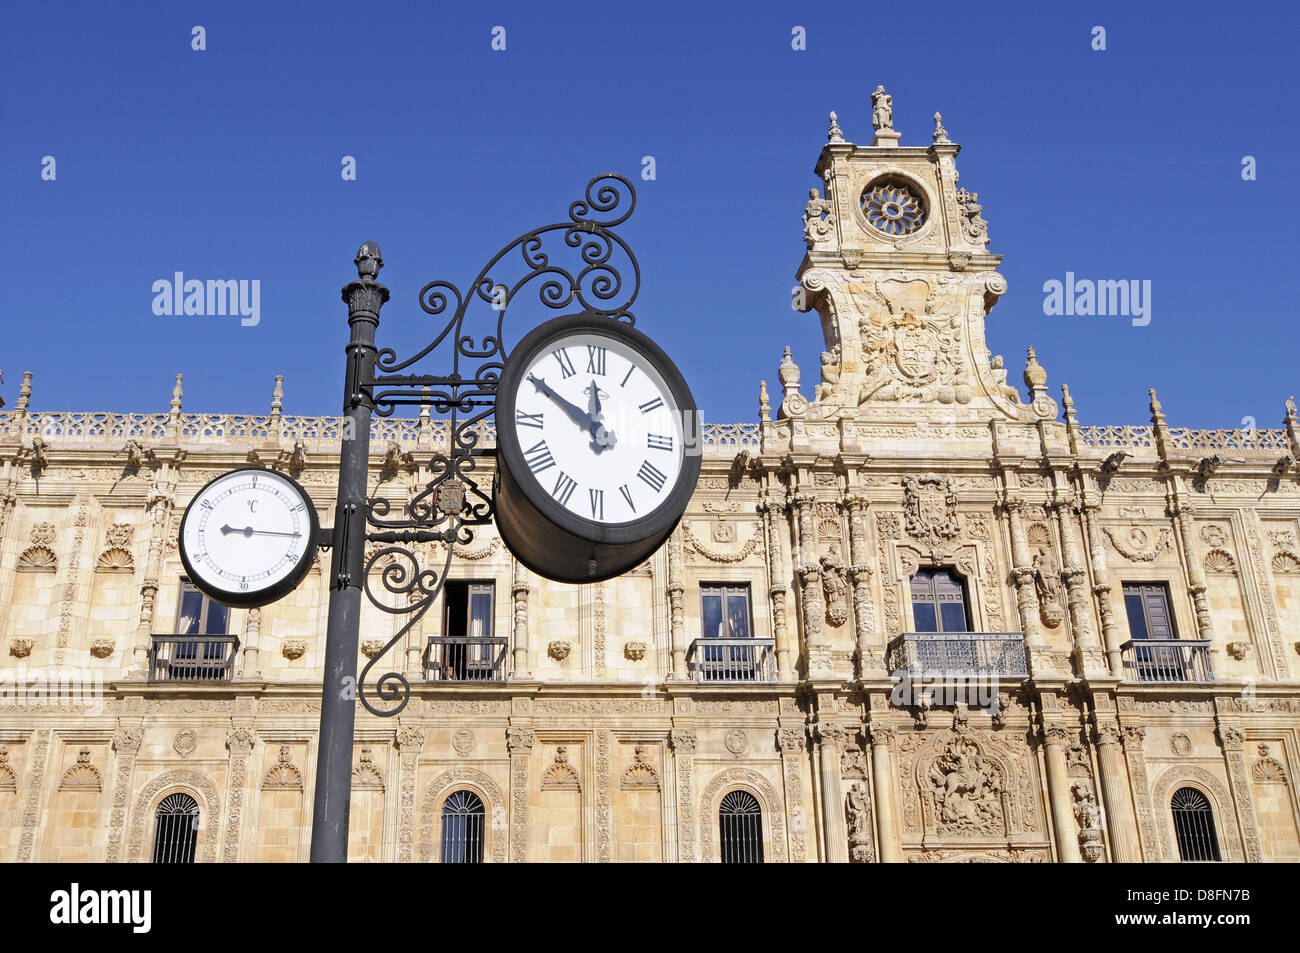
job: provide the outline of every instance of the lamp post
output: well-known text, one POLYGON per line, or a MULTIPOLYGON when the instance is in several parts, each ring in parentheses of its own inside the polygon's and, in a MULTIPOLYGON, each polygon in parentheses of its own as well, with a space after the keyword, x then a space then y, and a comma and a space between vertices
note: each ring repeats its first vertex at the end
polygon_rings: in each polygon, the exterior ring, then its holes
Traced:
POLYGON ((409 680, 398 670, 379 675, 370 691, 389 707, 376 707, 366 689, 371 669, 411 631, 440 595, 455 545, 471 542, 474 527, 492 523, 495 511, 491 488, 478 485, 478 460, 496 452, 479 444, 495 411, 497 385, 508 355, 503 330, 507 309, 525 286, 535 287, 539 304, 554 311, 577 306, 589 314, 632 324, 630 307, 639 292, 640 270, 633 253, 613 229, 629 217, 635 206, 635 190, 626 178, 608 173, 589 181, 584 197, 570 204, 568 220, 533 229, 496 252, 464 292, 446 280, 427 283, 420 291, 421 310, 446 322, 430 343, 403 361, 391 349, 376 349, 376 329, 390 291, 376 280, 383 263, 377 244, 365 242, 354 260, 359 278, 342 288, 351 334, 347 352, 335 526, 319 533, 318 546, 333 548, 311 851, 312 862, 346 863, 356 701, 376 717, 393 717, 404 709, 411 695, 409 680), (448 419, 447 445, 430 454, 430 481, 411 498, 395 502, 367 491, 371 416, 389 416, 401 405, 426 407, 448 419), (376 610, 408 618, 357 675, 360 615, 363 591, 376 610), (451 367, 442 374, 403 373, 444 345, 451 367), (421 568, 419 544, 441 542, 447 549, 440 568, 421 568), (481 333, 466 327, 467 314, 474 305, 488 312, 481 333), (576 266, 560 264, 561 254, 576 256, 576 266), (384 543, 366 558, 366 542, 384 543), (382 559, 382 572, 370 574, 382 559))
POLYGON ((347 862, 347 851, 355 714, 357 656, 362 589, 371 413, 374 404, 362 384, 372 375, 376 357, 375 338, 381 306, 389 299, 389 289, 375 280, 383 263, 377 243, 365 242, 355 258, 359 278, 342 288, 351 335, 346 351, 344 411, 334 528, 331 532, 332 560, 311 850, 311 862, 347 862))

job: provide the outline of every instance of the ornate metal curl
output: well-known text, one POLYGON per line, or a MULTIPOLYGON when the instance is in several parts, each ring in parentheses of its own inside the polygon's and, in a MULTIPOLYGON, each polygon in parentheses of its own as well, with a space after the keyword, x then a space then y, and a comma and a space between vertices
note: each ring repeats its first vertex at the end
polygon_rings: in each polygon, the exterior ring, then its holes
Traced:
POLYGON ((400 362, 392 348, 379 350, 373 378, 359 382, 377 417, 391 416, 399 405, 419 405, 450 418, 449 452, 433 452, 428 467, 432 477, 395 517, 392 500, 372 495, 366 502, 367 541, 391 544, 375 552, 364 564, 364 588, 369 601, 384 612, 412 616, 364 667, 358 681, 358 695, 364 707, 374 715, 390 717, 399 714, 410 700, 411 684, 401 672, 387 671, 378 677, 374 691, 380 701, 397 704, 380 710, 367 698, 366 683, 371 669, 425 616, 441 592, 456 544, 467 544, 475 538, 471 527, 491 524, 494 513, 492 498, 474 478, 482 451, 477 446, 494 413, 497 385, 508 355, 504 323, 510 305, 530 283, 536 283, 539 304, 553 311, 569 309, 634 324, 631 308, 640 290, 640 267, 628 244, 611 230, 626 221, 635 209, 636 192, 628 178, 611 173, 590 180, 582 198, 570 204, 568 221, 542 226, 520 236, 496 253, 471 282, 468 295, 446 280, 431 281, 420 290, 421 310, 435 318, 452 312, 430 343, 400 362), (444 375, 401 374, 446 343, 451 347, 452 371, 444 375), (397 543, 444 542, 448 549, 440 572, 421 568, 416 552, 397 543), (476 335, 465 330, 471 306, 486 305, 494 315, 484 333, 476 335), (371 569, 385 556, 390 560, 378 573, 385 592, 406 597, 407 605, 387 605, 371 586, 371 569), (464 505, 452 512, 439 508, 439 490, 450 483, 463 487, 464 505), (580 263, 566 266, 554 261, 547 242, 558 238, 563 243, 555 252, 576 251, 580 263), (630 271, 626 282, 620 269, 630 271))

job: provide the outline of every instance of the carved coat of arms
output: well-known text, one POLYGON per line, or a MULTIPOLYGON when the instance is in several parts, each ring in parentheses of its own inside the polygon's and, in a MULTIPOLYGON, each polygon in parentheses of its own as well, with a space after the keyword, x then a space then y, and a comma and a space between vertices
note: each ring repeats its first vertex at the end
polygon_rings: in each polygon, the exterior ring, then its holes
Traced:
POLYGON ((936 548, 942 541, 952 539, 958 535, 957 497, 953 480, 932 474, 919 477, 909 476, 904 477, 906 531, 914 538, 936 548))

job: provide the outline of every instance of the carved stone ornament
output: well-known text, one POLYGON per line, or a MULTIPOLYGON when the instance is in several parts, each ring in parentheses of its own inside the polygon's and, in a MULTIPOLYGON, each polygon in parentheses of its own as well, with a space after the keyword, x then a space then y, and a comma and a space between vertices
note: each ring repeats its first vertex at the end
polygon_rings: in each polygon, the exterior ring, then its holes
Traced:
POLYGON ((659 775, 655 767, 651 764, 647 755, 645 746, 638 744, 634 750, 634 763, 627 768, 623 773, 620 785, 620 790, 660 790, 661 786, 659 775))
POLYGON ((553 659, 557 661, 562 661, 569 656, 572 646, 569 641, 559 640, 555 640, 548 643, 548 655, 553 659))
POLYGON ((304 640, 292 639, 284 641, 281 648, 282 655, 287 659, 292 661, 302 657, 305 653, 306 647, 304 640))
POLYGON ((53 542, 56 536, 55 525, 51 522, 44 522, 38 522, 33 524, 30 532, 30 541, 36 545, 47 545, 53 542))
POLYGON ((831 545, 831 554, 820 556, 821 577, 825 600, 825 620, 832 628, 843 627, 849 616, 847 572, 839 557, 838 546, 831 545))
POLYGON ((581 784, 577 773, 569 762, 567 754, 567 746, 557 746, 554 763, 544 771, 541 786, 542 790, 568 790, 577 791, 581 790, 581 784))
POLYGON ((196 750, 198 742, 198 737, 196 732, 191 729, 183 729, 177 732, 173 740, 173 749, 183 758, 187 758, 196 750))
MULTIPOLYGON (((873 314, 859 318, 859 335, 864 364, 858 403, 910 401, 946 405, 970 403, 974 395, 963 355, 964 333, 961 318, 903 311, 898 314, 873 314)), ((918 279, 902 283, 921 286, 918 297, 929 291, 929 284, 918 279)))
POLYGON ((366 657, 372 659, 383 649, 386 643, 383 639, 368 639, 362 641, 360 647, 362 654, 366 657))
POLYGON ((874 860, 874 852, 872 848, 872 825, 870 800, 864 787, 859 784, 853 784, 846 793, 846 820, 848 831, 850 863, 867 863, 874 860))
POLYGON ((65 772, 58 791, 81 790, 98 792, 102 790, 102 778, 99 771, 91 763, 91 753, 89 747, 82 747, 78 753, 76 763, 65 772))
POLYGON ((1104 533, 1118 553, 1131 562, 1153 562, 1172 545, 1172 535, 1168 529, 1160 529, 1153 542, 1150 530, 1142 527, 1132 526, 1125 532, 1117 532, 1108 527, 1103 528, 1104 533))
POLYGON ((262 786, 263 790, 286 790, 303 791, 303 782, 301 773, 292 762, 292 748, 288 745, 280 745, 277 763, 270 768, 264 778, 262 786))
POLYGON ((385 788, 383 777, 373 762, 372 749, 369 745, 361 747, 357 764, 353 767, 352 776, 352 788, 353 792, 369 790, 383 792, 385 788))
POLYGON ((957 733, 938 752, 930 763, 924 779, 933 807, 936 830, 941 833, 994 835, 1004 831, 1004 817, 1001 796, 1003 785, 1002 772, 993 760, 986 757, 972 737, 965 733, 957 733))
POLYGON ((29 638, 15 638, 10 641, 9 651, 11 655, 17 658, 26 658, 30 656, 33 645, 33 640, 29 638))
POLYGON ((905 499, 905 528, 909 535, 933 548, 937 548, 944 541, 953 539, 959 532, 957 509, 958 500, 952 479, 929 474, 919 477, 908 475, 903 480, 905 499))
POLYGON ((463 728, 453 734, 452 745, 457 753, 462 756, 467 756, 473 752, 476 746, 476 738, 474 733, 471 729, 463 728))
POLYGON ((630 641, 624 644, 624 653, 626 658, 632 661, 639 661, 644 659, 648 647, 646 643, 641 641, 630 641))
POLYGON ((1051 555, 1040 549, 1033 557, 1033 572, 1035 588, 1039 603, 1040 618, 1047 627, 1054 628, 1064 620, 1061 593, 1062 588, 1060 574, 1051 555))
POLYGON ((105 539, 108 547, 126 548, 130 546, 132 539, 134 526, 129 523, 119 522, 113 524, 106 530, 105 539))
POLYGON ((731 729, 724 735, 724 744, 728 751, 735 755, 743 754, 748 749, 748 737, 746 732, 740 729, 731 729))
POLYGON ((1079 840, 1080 852, 1087 863, 1094 863, 1103 857, 1104 851, 1101 827, 1102 822, 1101 811, 1091 785, 1087 780, 1074 781, 1071 787, 1074 815, 1079 827, 1079 840))
POLYGON ((96 658, 103 659, 111 656, 116 645, 116 640, 110 638, 92 639, 89 649, 91 655, 96 658))
POLYGON ((1236 641, 1227 643, 1227 652, 1234 660, 1241 661, 1245 659, 1252 647, 1251 643, 1243 641, 1236 641))
POLYGON ((1192 743, 1189 736, 1182 732, 1176 732, 1170 736, 1170 747, 1172 752, 1177 756, 1184 757, 1190 754, 1192 750, 1192 743))
MULTIPOLYGON (((750 537, 740 548, 730 551, 716 550, 703 543, 695 534, 690 523, 684 521, 681 525, 684 549, 698 553, 710 561, 720 563, 739 563, 762 549, 763 541, 762 525, 757 522, 752 523, 750 537)), ((730 527, 732 542, 735 538, 734 524, 719 521, 714 523, 715 530, 718 526, 730 527)))
POLYGON ((809 247, 834 237, 834 204, 829 198, 821 198, 818 189, 812 187, 809 191, 809 199, 805 206, 803 221, 806 242, 809 247))

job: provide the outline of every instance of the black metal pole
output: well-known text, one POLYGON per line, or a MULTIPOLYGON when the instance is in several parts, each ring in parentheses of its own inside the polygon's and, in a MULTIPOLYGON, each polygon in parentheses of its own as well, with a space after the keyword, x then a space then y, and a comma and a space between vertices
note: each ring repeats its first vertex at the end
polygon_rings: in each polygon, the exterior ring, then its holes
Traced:
POLYGON ((331 576, 311 850, 311 862, 345 863, 347 856, 355 712, 358 687, 356 681, 360 607, 362 599, 371 402, 361 385, 372 378, 376 357, 375 338, 381 307, 389 298, 389 290, 375 280, 383 263, 377 243, 363 243, 355 260, 359 279, 342 288, 351 335, 347 349, 344 413, 332 554, 331 576))

